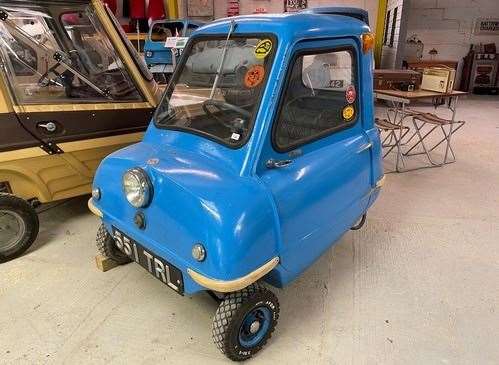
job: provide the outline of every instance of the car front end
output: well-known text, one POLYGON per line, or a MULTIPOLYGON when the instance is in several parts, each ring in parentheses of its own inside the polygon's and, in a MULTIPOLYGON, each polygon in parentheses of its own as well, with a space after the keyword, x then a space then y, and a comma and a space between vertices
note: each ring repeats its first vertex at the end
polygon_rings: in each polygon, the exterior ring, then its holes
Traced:
POLYGON ((274 208, 265 188, 256 177, 240 175, 240 170, 247 156, 248 141, 267 79, 263 67, 271 67, 273 59, 268 48, 266 57, 256 57, 254 50, 255 46, 268 40, 267 36, 239 36, 227 42, 226 35, 198 38, 188 47, 189 56, 185 58, 166 93, 143 142, 126 148, 107 157, 97 171, 93 188, 93 196, 89 203, 90 209, 101 218, 109 234, 124 253, 176 292, 191 294, 204 290, 219 292, 233 292, 244 288, 271 272, 280 263, 277 252, 278 232, 272 223, 276 219, 274 208))

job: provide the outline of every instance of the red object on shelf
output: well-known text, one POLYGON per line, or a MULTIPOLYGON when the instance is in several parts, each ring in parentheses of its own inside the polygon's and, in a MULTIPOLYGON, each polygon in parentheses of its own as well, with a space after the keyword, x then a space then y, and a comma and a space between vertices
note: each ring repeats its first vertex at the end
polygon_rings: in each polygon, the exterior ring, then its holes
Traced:
POLYGON ((104 4, 106 4, 113 13, 114 14, 116 14, 117 10, 117 1, 115 0, 103 0, 104 4))
POLYGON ((129 33, 132 31, 132 27, 131 29, 130 24, 121 24, 122 27, 125 33, 129 33))
POLYGON ((134 20, 146 19, 146 11, 145 0, 130 0, 130 17, 133 21, 134 20))
POLYGON ((149 0, 148 11, 148 18, 151 22, 152 21, 163 19, 166 17, 164 6, 164 1, 162 0, 149 0))

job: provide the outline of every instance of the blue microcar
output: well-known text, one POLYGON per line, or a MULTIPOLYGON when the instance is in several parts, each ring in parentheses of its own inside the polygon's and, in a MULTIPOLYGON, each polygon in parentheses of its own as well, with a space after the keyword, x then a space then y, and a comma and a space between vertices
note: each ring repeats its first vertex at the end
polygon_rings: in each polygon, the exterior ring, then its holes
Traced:
POLYGON ((176 61, 179 57, 182 49, 174 50, 166 44, 168 38, 175 37, 188 38, 198 28, 204 24, 204 22, 187 19, 180 19, 176 20, 159 20, 152 23, 144 47, 144 54, 146 63, 153 74, 158 81, 167 81, 174 70, 176 61))
POLYGON ((351 8, 319 8, 292 14, 240 16, 216 21, 200 28, 192 34, 179 64, 142 142, 113 153, 103 161, 97 171, 89 207, 103 222, 98 233, 97 244, 102 253, 120 263, 135 261, 176 293, 191 295, 205 290, 221 302, 213 321, 213 339, 221 351, 232 360, 245 360, 262 348, 273 332, 279 315, 279 304, 276 297, 261 281, 280 288, 294 280, 350 229, 360 229, 368 209, 377 198, 384 179, 379 134, 374 124, 373 101, 373 39, 365 11, 351 8))

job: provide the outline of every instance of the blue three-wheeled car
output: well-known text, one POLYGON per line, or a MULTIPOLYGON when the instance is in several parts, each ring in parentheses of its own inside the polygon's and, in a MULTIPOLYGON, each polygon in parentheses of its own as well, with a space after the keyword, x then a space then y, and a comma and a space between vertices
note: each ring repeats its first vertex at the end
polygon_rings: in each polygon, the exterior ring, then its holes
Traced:
POLYGON ((320 8, 293 14, 244 16, 216 21, 194 32, 142 142, 114 153, 104 160, 97 171, 89 207, 103 221, 97 240, 101 252, 120 263, 135 261, 177 293, 189 295, 206 290, 221 301, 213 322, 213 339, 221 351, 232 360, 246 360, 263 347, 276 326, 279 312, 278 299, 260 280, 280 288, 297 277, 352 227, 358 228, 379 193, 383 180, 379 134, 374 125, 372 79, 374 42, 365 11, 351 8, 320 8))

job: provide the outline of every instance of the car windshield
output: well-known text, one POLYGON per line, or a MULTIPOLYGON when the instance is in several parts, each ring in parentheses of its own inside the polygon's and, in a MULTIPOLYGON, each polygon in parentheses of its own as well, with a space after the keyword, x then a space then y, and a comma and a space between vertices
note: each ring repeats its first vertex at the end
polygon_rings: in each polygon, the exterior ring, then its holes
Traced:
POLYGON ((158 127, 185 130, 206 136, 232 147, 238 147, 244 144, 251 132, 253 120, 258 109, 260 95, 265 86, 272 63, 275 47, 273 40, 267 37, 232 37, 196 40, 189 48, 188 55, 180 65, 180 69, 171 84, 162 103, 158 109, 155 120, 158 127))

